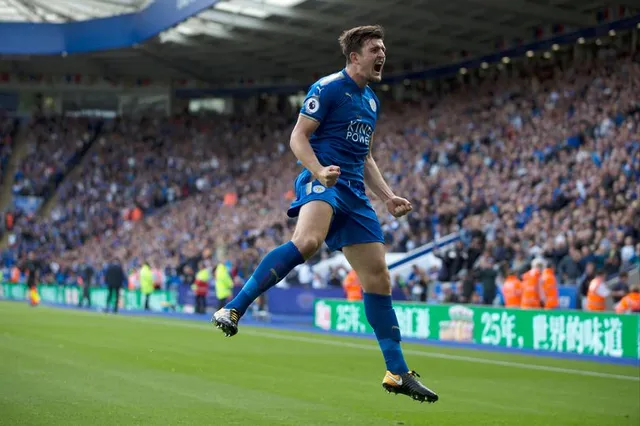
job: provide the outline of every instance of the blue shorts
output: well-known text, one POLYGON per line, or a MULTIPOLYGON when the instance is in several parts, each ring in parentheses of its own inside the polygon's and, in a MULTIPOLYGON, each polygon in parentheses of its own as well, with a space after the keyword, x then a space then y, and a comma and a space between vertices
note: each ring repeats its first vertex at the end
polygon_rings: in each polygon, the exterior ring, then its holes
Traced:
POLYGON ((318 180, 312 180, 312 175, 308 170, 304 170, 297 178, 295 182, 296 199, 291 205, 287 213, 289 217, 297 217, 302 206, 308 202, 318 200, 323 201, 332 206, 334 213, 332 220, 325 242, 331 251, 339 250, 346 246, 357 244, 376 242, 384 243, 384 236, 377 216, 365 192, 364 184, 352 181, 339 180, 335 186, 328 188, 320 184, 318 180))

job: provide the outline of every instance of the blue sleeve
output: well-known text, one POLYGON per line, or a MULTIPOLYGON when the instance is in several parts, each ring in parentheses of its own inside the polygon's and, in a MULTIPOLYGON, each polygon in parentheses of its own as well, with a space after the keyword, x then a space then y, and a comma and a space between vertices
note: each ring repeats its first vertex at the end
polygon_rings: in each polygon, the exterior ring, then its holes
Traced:
POLYGON ((334 99, 333 92, 333 85, 323 86, 317 83, 312 86, 307 95, 300 111, 300 114, 318 122, 322 122, 331 108, 334 99))

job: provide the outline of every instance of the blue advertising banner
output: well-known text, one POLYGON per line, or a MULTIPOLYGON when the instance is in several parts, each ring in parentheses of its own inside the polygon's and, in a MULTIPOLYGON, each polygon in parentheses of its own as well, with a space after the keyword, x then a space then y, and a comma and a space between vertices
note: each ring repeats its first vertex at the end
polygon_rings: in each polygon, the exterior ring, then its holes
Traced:
MULTIPOLYGON (((274 287, 267 292, 267 301, 269 312, 273 314, 286 315, 313 315, 315 299, 342 299, 346 296, 342 288, 313 289, 297 287, 287 288, 280 288, 274 287)), ((560 308, 565 309, 576 309, 577 291, 575 286, 559 286, 560 308)), ((177 304, 183 306, 195 306, 195 295, 188 285, 180 285, 177 290, 177 304)), ((218 307, 218 300, 215 296, 215 291, 211 288, 207 297, 207 307, 218 307)), ((406 297, 400 288, 393 288, 393 297, 394 301, 405 301, 406 297)), ((436 283, 434 289, 436 295, 441 293, 441 283, 436 283)), ((475 289, 482 297, 482 286, 478 284, 475 289)), ((235 286, 234 295, 240 291, 241 287, 235 286)), ((497 296, 501 297, 500 291, 497 296)))
POLYGON ((81 53, 129 47, 142 42, 204 10, 216 4, 220 0, 156 0, 146 8, 138 12, 111 17, 74 22, 56 24, 50 23, 0 23, 0 54, 49 55, 67 53, 81 53))
MULTIPOLYGON (((322 289, 314 289, 308 288, 294 287, 289 289, 277 288, 273 288, 268 291, 267 296, 267 302, 270 313, 288 315, 313 315, 314 311, 314 304, 316 299, 332 298, 337 299, 345 299, 345 293, 343 289, 334 287, 322 289)), ((398 288, 394 288, 392 294, 394 301, 404 301, 406 299, 402 290, 398 288)))
POLYGON ((577 298, 578 294, 576 286, 570 286, 559 286, 559 300, 560 308, 565 309, 577 309, 577 298))
MULTIPOLYGON (((267 293, 267 299, 268 309, 271 314, 282 315, 313 315, 314 311, 314 304, 316 299, 327 298, 341 299, 345 297, 344 289, 340 288, 313 289, 297 287, 287 288, 281 288, 273 287, 267 293)), ((188 285, 181 285, 178 287, 177 304, 183 306, 191 306, 195 305, 195 297, 193 292, 188 285)), ((210 289, 207 299, 207 307, 217 307, 218 300, 215 296, 215 291, 210 289)), ((393 295, 394 300, 406 300, 402 291, 394 288, 393 295)), ((241 287, 236 286, 234 289, 234 295, 240 291, 241 287)))

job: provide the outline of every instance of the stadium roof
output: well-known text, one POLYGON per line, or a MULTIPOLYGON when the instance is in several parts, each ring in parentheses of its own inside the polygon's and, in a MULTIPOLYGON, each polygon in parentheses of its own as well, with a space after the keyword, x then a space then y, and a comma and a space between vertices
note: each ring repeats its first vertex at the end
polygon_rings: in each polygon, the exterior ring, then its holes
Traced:
POLYGON ((25 0, 0 0, 0 22, 57 22, 61 22, 85 20, 98 17, 105 17, 134 11, 145 5, 149 1, 141 0, 25 0))
MULTIPOLYGON (((337 37, 342 30, 351 26, 380 22, 387 30, 388 64, 399 71, 408 63, 426 66, 451 62, 454 58, 452 52, 466 51, 471 57, 495 51, 498 39, 530 41, 534 38, 533 28, 561 25, 575 29, 595 25, 594 9, 602 7, 604 3, 581 0, 451 0, 446 2, 431 0, 222 0, 214 6, 162 33, 143 45, 121 50, 65 57, 30 57, 28 62, 12 57, 12 67, 25 72, 76 73, 107 74, 114 77, 135 76, 193 78, 220 84, 240 77, 258 79, 265 77, 307 79, 314 73, 325 74, 344 64, 337 45, 337 37)), ((67 22, 134 12, 149 5, 150 0, 0 0, 0 21, 67 22)))

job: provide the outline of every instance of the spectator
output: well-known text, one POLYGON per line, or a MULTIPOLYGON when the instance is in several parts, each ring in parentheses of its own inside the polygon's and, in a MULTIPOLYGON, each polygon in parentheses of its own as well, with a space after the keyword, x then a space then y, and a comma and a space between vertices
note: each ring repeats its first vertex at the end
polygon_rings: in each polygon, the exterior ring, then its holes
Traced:
POLYGON ((107 313, 113 300, 113 313, 118 313, 119 304, 120 290, 126 282, 127 278, 121 265, 120 259, 112 258, 107 267, 104 274, 104 279, 108 289, 108 294, 105 311, 107 313))
POLYGON ((142 264, 139 274, 140 285, 140 289, 144 298, 144 310, 150 310, 150 297, 154 290, 154 283, 152 271, 151 267, 149 262, 145 260, 142 264))
POLYGON ((625 296, 615 307, 615 311, 619 314, 632 313, 640 313, 640 284, 635 284, 637 285, 632 286, 630 293, 625 296))
POLYGON ((478 268, 474 271, 478 281, 481 283, 483 289, 482 302, 485 305, 493 305, 497 292, 496 280, 498 275, 497 266, 494 266, 493 260, 487 252, 479 260, 478 268))
POLYGON ((441 281, 447 282, 453 280, 463 267, 465 267, 467 262, 467 254, 461 241, 457 241, 454 247, 442 254, 437 251, 433 254, 442 260, 442 266, 438 278, 441 281))
POLYGON ((596 265, 592 262, 586 263, 585 271, 580 280, 578 299, 578 309, 580 309, 586 305, 586 299, 588 294, 589 288, 590 283, 596 278, 596 265))
POLYGON ((629 292, 628 278, 628 274, 626 272, 622 272, 618 277, 615 284, 611 285, 611 295, 614 306, 618 304, 629 292))
POLYGON ((459 296, 458 295, 451 286, 452 285, 447 285, 443 287, 443 297, 442 302, 445 303, 453 304, 460 303, 461 301, 459 296))
MULTIPOLYGON (((205 314, 207 307, 206 299, 208 294, 211 277, 210 269, 205 266, 204 261, 200 261, 198 265, 198 271, 195 277, 194 285, 195 303, 195 313, 200 314, 205 314)), ((216 282, 216 288, 218 287, 216 282)))
POLYGON ((611 292, 605 281, 606 277, 606 272, 602 269, 596 271, 596 276, 589 284, 587 292, 586 303, 584 307, 586 310, 594 312, 601 312, 606 310, 607 305, 607 301, 611 295, 611 292))
POLYGON ((359 279, 355 270, 353 268, 346 276, 342 284, 345 292, 346 299, 349 301, 361 301, 363 297, 362 292, 362 287, 359 279))
POLYGON ((623 267, 627 267, 627 266, 631 265, 633 259, 635 254, 634 244, 633 243, 633 239, 631 236, 627 236, 624 241, 624 245, 620 252, 620 257, 623 267))
POLYGON ((620 271, 621 263, 621 256, 616 243, 611 243, 609 248, 606 252, 606 257, 604 261, 604 269, 607 276, 611 276, 615 274, 620 271))
POLYGON ((416 264, 414 264, 409 275, 408 280, 408 286, 411 296, 412 300, 422 302, 426 302, 428 298, 429 284, 429 278, 424 270, 416 264))
POLYGON ((218 304, 217 309, 221 309, 230 299, 233 293, 233 282, 228 270, 224 262, 220 262, 216 267, 215 272, 215 279, 216 297, 218 300, 218 304))
POLYGON ((577 249, 572 247, 569 251, 558 264, 557 275, 560 277, 561 283, 576 285, 582 273, 579 262, 580 260, 580 253, 577 249))

